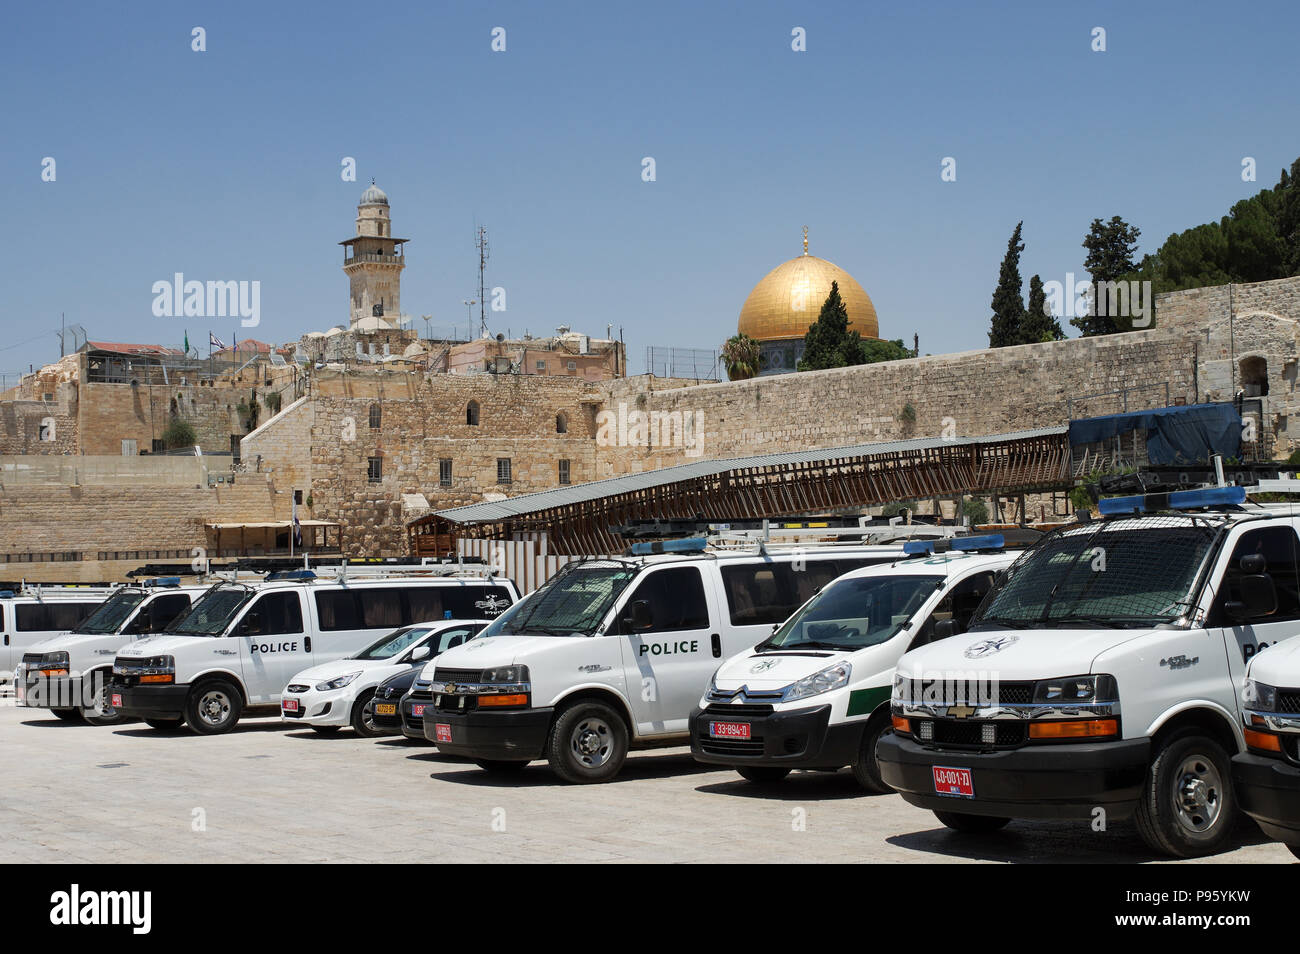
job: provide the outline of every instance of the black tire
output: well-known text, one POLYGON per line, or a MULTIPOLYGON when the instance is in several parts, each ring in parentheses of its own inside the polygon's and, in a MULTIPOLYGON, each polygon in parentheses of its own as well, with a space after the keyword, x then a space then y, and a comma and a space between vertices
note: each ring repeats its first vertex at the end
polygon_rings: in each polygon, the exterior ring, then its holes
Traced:
POLYGON ((323 736, 331 736, 339 732, 342 727, 335 725, 311 725, 309 726, 316 734, 323 736))
POLYGON ((737 773, 744 779, 752 783, 763 784, 773 784, 781 781, 790 773, 791 769, 771 766, 748 766, 736 768, 737 773))
POLYGON ((107 677, 105 676, 101 685, 97 704, 98 708, 85 708, 81 709, 82 716, 87 724, 98 726, 113 726, 129 721, 128 717, 120 713, 109 704, 108 699, 107 677))
POLYGON ((887 715, 872 716, 866 725, 855 761, 850 766, 854 776, 861 787, 868 792, 876 794, 890 793, 894 790, 883 781, 876 755, 876 744, 882 733, 892 726, 887 715))
POLYGON ((175 732, 181 729, 184 724, 184 719, 169 719, 147 718, 142 721, 151 728, 160 732, 175 732))
POLYGON ((49 710, 61 721, 72 723, 80 722, 82 720, 81 711, 75 708, 69 709, 62 708, 49 710))
POLYGON ((475 764, 486 772, 504 775, 517 773, 529 763, 522 761, 511 761, 480 759, 475 759, 475 764))
POLYGON ((562 711, 551 728, 546 747, 547 759, 552 769, 562 780, 572 783, 594 783, 607 781, 615 776, 624 764, 628 749, 628 732, 621 715, 607 704, 596 702, 579 702, 562 711))
POLYGON ((242 696, 237 688, 227 681, 218 679, 202 683, 192 689, 186 703, 186 721, 192 731, 202 735, 214 735, 226 733, 238 723, 243 707, 242 696))
POLYGON ((978 834, 995 832, 1006 826, 1010 822, 1009 818, 942 811, 934 811, 936 818, 945 826, 955 831, 966 834, 978 834))
POLYGON ((359 736, 371 738, 387 734, 386 730, 376 727, 373 722, 373 712, 370 704, 374 695, 374 690, 370 689, 362 693, 354 704, 351 715, 351 724, 353 729, 359 736))
POLYGON ((1289 844, 1286 846, 1290 852, 1300 860, 1300 845, 1294 844, 1289 844))
POLYGON ((1216 853, 1226 848, 1235 825, 1236 799, 1232 788, 1229 756, 1219 742, 1192 729, 1174 735, 1160 744, 1148 769, 1147 778, 1135 818, 1139 834, 1153 851, 1176 857, 1194 857, 1216 853))

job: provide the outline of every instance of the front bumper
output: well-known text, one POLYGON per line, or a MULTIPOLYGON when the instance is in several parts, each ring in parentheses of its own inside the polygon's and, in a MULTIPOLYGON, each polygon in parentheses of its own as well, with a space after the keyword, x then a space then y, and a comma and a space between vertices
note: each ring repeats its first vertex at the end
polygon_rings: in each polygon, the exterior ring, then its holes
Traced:
POLYGON ((1008 750, 976 751, 953 748, 928 748, 892 732, 886 732, 877 743, 877 756, 883 780, 911 804, 931 810, 1000 817, 1092 820, 1098 807, 1104 807, 1110 819, 1121 820, 1133 815, 1145 784, 1150 755, 1149 738, 1092 743, 1032 744, 1008 750), (974 798, 936 794, 933 770, 936 766, 970 769, 974 798))
MULTIPOLYGON (((401 699, 396 697, 382 699, 372 698, 370 705, 371 709, 371 720, 376 727, 396 733, 402 731, 403 727, 402 715, 400 707, 401 699), (382 714, 379 710, 379 706, 391 706, 393 710, 391 714, 382 714)), ((421 719, 420 730, 420 738, 423 738, 423 728, 421 719)))
POLYGON ((424 720, 422 711, 417 715, 413 708, 419 706, 432 709, 432 696, 420 698, 406 694, 400 701, 398 708, 401 724, 402 733, 406 738, 421 742, 427 742, 424 732, 424 720))
POLYGON ((1283 760, 1247 752, 1235 755, 1232 760, 1234 789, 1241 807, 1269 837, 1290 845, 1300 845, 1300 768, 1283 760))
POLYGON ((16 706, 51 709, 83 708, 91 704, 83 698, 83 680, 81 676, 59 676, 47 677, 24 670, 19 670, 15 677, 16 706))
POLYGON ((119 713, 130 718, 153 719, 183 719, 189 692, 189 684, 143 685, 128 686, 113 679, 108 686, 109 697, 120 695, 122 704, 115 706, 119 713))
POLYGON ((428 705, 424 715, 425 738, 436 743, 440 752, 469 758, 508 761, 527 761, 542 758, 554 712, 554 708, 505 709, 498 711, 447 712, 428 705), (442 740, 438 735, 438 726, 445 727, 442 740))
POLYGON ((345 690, 321 691, 310 690, 302 693, 281 693, 280 714, 284 722, 324 726, 343 726, 350 722, 351 707, 353 700, 345 690), (292 702, 297 702, 297 709, 289 709, 286 704, 292 702))
POLYGON ((794 710, 733 714, 726 711, 726 705, 693 710, 690 719, 691 753, 698 762, 730 766, 767 765, 812 768, 839 768, 855 762, 867 719, 830 725, 831 705, 824 705, 794 710), (719 721, 748 724, 750 739, 711 738, 708 724, 719 721))

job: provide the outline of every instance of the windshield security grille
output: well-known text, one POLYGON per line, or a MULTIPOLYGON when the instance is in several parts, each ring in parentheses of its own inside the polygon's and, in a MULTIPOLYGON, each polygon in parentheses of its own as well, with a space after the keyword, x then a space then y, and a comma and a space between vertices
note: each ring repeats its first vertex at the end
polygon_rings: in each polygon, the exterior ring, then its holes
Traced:
POLYGON ((1225 524, 1222 518, 1172 514, 1149 517, 1121 518, 1068 527, 1049 534, 1014 562, 1002 582, 981 606, 972 626, 1051 626, 1065 623, 1122 627, 1173 621, 1191 610, 1196 586, 1209 555, 1225 524))

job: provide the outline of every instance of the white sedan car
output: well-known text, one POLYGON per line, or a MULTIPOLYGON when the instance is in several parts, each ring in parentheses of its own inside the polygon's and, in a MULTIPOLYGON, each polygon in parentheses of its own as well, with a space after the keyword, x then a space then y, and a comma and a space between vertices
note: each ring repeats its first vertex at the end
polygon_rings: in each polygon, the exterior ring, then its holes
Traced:
POLYGON ((422 665, 446 650, 470 640, 487 625, 487 620, 442 620, 403 627, 389 634, 355 655, 306 669, 292 678, 282 693, 281 714, 284 721, 306 724, 319 733, 328 735, 350 724, 360 735, 371 736, 382 734, 372 723, 368 706, 375 689, 383 680, 411 666, 422 665))

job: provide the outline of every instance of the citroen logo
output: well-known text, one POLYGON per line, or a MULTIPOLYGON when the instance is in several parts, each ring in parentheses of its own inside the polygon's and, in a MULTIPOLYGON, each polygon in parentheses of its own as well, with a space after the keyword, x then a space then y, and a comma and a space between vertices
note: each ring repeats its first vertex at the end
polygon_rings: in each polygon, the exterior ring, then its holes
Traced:
POLYGON ((1019 637, 1014 635, 1004 636, 977 641, 968 647, 964 652, 965 657, 974 659, 986 657, 999 652, 1018 641, 1019 637))

